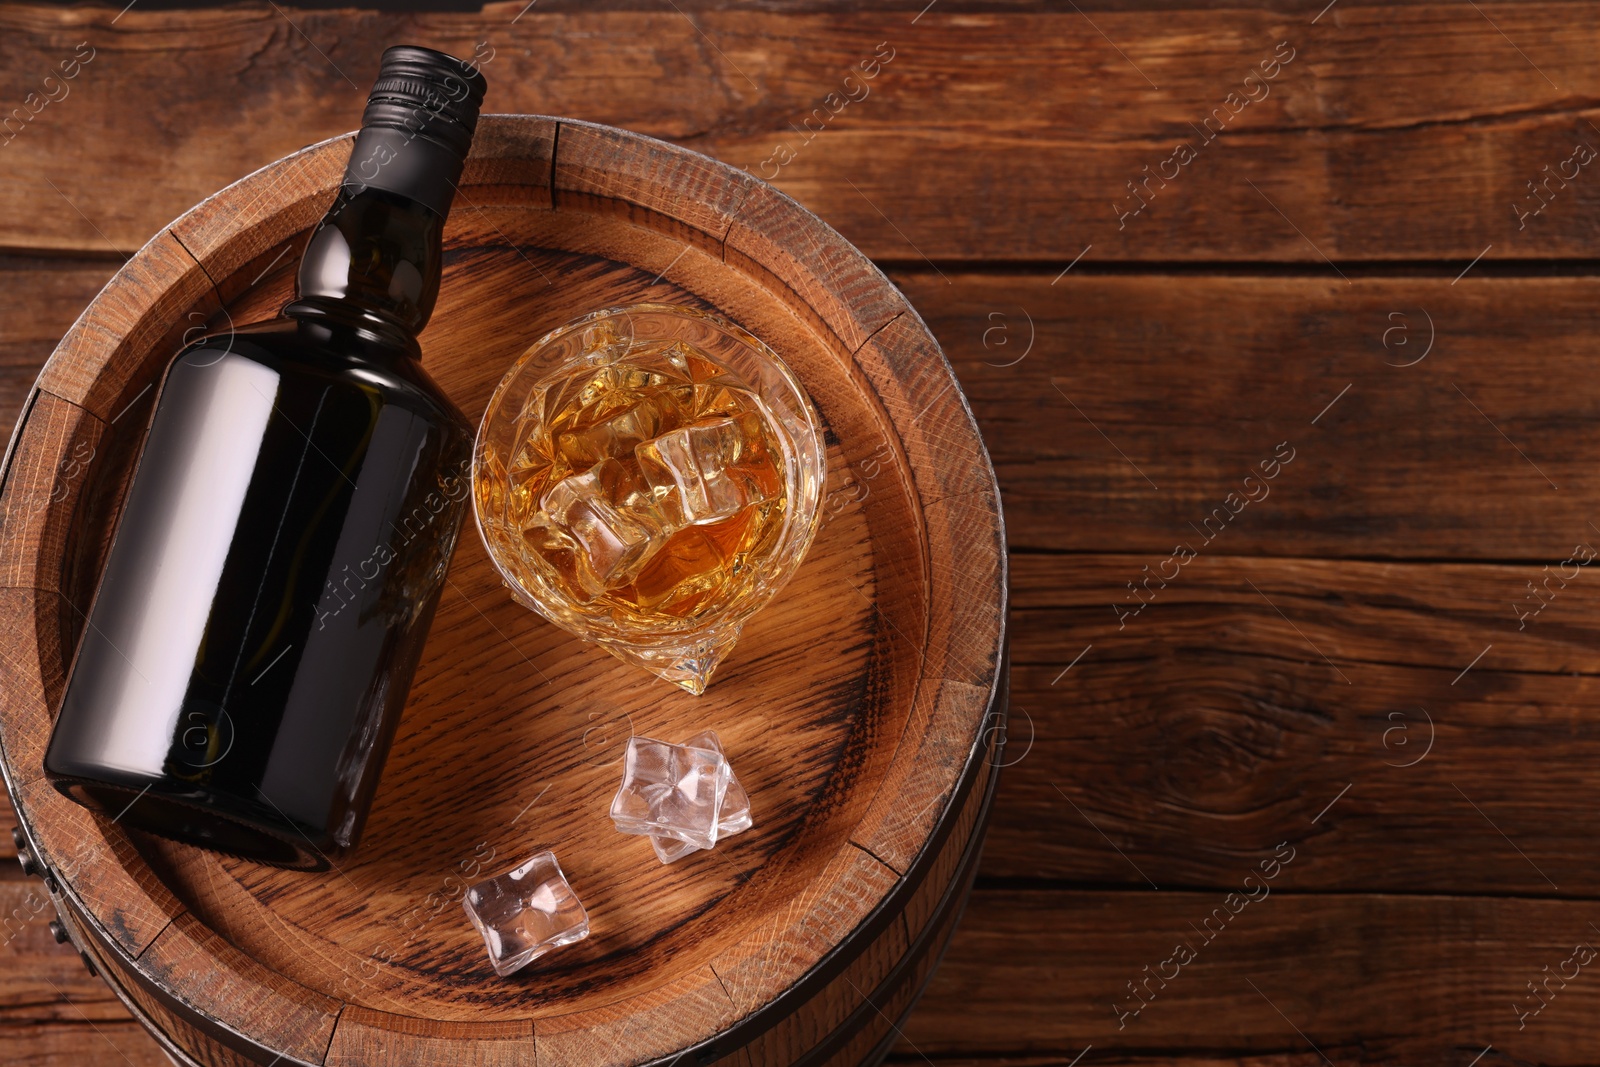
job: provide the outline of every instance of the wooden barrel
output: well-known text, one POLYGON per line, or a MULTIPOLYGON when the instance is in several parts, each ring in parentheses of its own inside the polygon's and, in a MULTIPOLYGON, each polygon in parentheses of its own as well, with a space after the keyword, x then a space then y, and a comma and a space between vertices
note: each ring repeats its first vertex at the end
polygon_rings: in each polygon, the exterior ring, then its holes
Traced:
POLYGON ((761 181, 701 155, 614 128, 530 115, 484 118, 448 226, 441 302, 423 339, 426 366, 474 421, 506 367, 538 335, 592 309, 649 300, 682 303, 721 313, 769 343, 800 376, 825 421, 829 468, 822 530, 795 580, 751 624, 707 693, 697 699, 562 632, 509 600, 476 535, 463 536, 359 851, 328 873, 282 871, 143 836, 67 802, 41 778, 42 753, 162 368, 185 337, 270 316, 289 296, 298 252, 330 200, 351 147, 346 135, 267 166, 200 204, 142 247, 75 323, 42 372, 5 458, 0 549, 0 742, 25 866, 46 879, 67 935, 178 1063, 275 1064, 854 1064, 881 1060, 951 934, 975 868, 1004 733, 1006 560, 996 481, 974 423, 939 347, 915 311, 873 265, 824 223, 761 181), (628 733, 679 740, 714 727, 752 798, 755 828, 667 867, 643 838, 618 835, 606 815, 628 733), (464 885, 552 848, 591 915, 592 936, 498 979, 459 904, 464 885))

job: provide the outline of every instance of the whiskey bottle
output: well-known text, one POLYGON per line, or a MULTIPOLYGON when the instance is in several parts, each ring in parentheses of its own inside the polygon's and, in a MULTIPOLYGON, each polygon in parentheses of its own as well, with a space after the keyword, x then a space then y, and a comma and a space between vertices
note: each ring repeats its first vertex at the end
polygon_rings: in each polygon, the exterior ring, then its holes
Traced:
POLYGON ((274 320, 207 336, 178 354, 165 372, 104 568, 78 644, 44 763, 47 778, 65 795, 130 827, 279 866, 322 870, 356 843, 420 655, 470 495, 471 426, 423 368, 417 336, 430 317, 440 284, 442 230, 472 137, 486 84, 476 65, 424 48, 402 46, 385 52, 341 186, 299 261, 297 296, 274 320))

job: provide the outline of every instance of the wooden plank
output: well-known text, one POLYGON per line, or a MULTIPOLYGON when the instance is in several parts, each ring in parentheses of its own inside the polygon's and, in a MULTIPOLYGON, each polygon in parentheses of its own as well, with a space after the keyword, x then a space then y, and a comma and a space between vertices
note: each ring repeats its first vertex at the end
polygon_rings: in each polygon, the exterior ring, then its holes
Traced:
MULTIPOLYGON (((128 1018, 125 1009, 100 979, 90 976, 72 945, 56 943, 47 926, 57 913, 41 881, 0 882, 0 1042, 8 1025, 51 1023, 89 1026, 128 1018)), ((8 1063, 13 1062, 9 1056, 0 1056, 8 1063)))
POLYGON ((773 180, 879 259, 1070 261, 1092 244, 1087 261, 1124 260, 1469 260, 1489 248, 1491 259, 1588 255, 1600 199, 1577 162, 1549 186, 1550 208, 1520 222, 1514 205, 1537 206, 1527 190, 1600 134, 1569 106, 1600 40, 1600 11, 1557 3, 1334 8, 1324 18, 1266 10, 1140 12, 940 9, 755 13, 736 10, 545 10, 512 1, 475 13, 413 15, 261 8, 175 12, 13 5, 0 14, 0 98, 23 106, 5 149, 0 246, 129 252, 187 207, 251 170, 306 144, 354 127, 383 43, 402 38, 488 59, 489 110, 571 115, 671 139, 773 180), (211 77, 171 78, 172 55, 200 58, 211 77), (1180 141, 1195 155, 1178 164, 1180 141))
POLYGON ((17 825, 17 819, 8 795, 4 790, 0 790, 0 879, 22 878, 21 868, 12 865, 17 853, 11 835, 11 829, 17 825))
MULTIPOLYGON (((1179 1062, 1186 1067, 1323 1067, 1327 1062, 1319 1053, 1309 1050, 1302 1052, 1287 1052, 1258 1054, 1186 1050, 1168 1055, 1141 1055, 1113 1050, 1103 1056, 1095 1052, 1093 1060, 1086 1057, 1082 1062, 1093 1067, 1166 1067, 1179 1062)), ((1016 1056, 1002 1053, 996 1055, 941 1057, 939 1067, 1069 1067, 1073 1054, 1016 1056)), ((927 1062, 916 1050, 901 1042, 884 1062, 894 1067, 927 1062)))
POLYGON ((11 1067, 74 1067, 84 1063, 128 1064, 132 1067, 172 1067, 172 1063, 143 1029, 131 1019, 114 1022, 102 1022, 91 1026, 82 1021, 62 1023, 25 1021, 16 1025, 0 1023, 0 1052, 11 1067))
POLYGON ((0 334, 0 434, 9 437, 37 373, 69 327, 120 264, 120 259, 95 259, 85 262, 27 257, 0 257, 0 321, 6 324, 0 334))
POLYGON ((1318 276, 1068 275, 1055 285, 1046 274, 937 274, 919 270, 892 275, 935 332, 957 371, 998 471, 1012 550, 1140 551, 1165 559, 1177 543, 1214 537, 1206 552, 1305 556, 1559 561, 1590 529, 1600 475, 1581 442, 1600 411, 1600 391, 1592 374, 1592 339, 1600 328, 1600 280, 1589 277, 1364 277, 1347 284, 1318 276), (1271 495, 1241 507, 1242 494, 1271 495), (1263 486, 1261 464, 1279 474, 1263 486))
MULTIPOLYGON (((1270 485, 1270 497, 1244 509, 1214 546, 1233 554, 1559 561, 1593 518, 1585 503, 1600 494, 1600 471, 1573 442, 1600 412, 1600 393, 1590 383, 1591 339, 1600 329, 1600 277, 1359 277, 1349 286, 1312 275, 1070 274, 1052 287, 1048 273, 950 273, 903 269, 890 274, 937 335, 979 420, 1003 489, 1009 541, 1013 550, 1172 552, 1285 440, 1297 456, 1270 485)), ((14 277, 12 324, 29 336, 48 337, 99 289, 105 267, 76 271, 71 283, 47 274, 40 290, 21 268, 14 277)), ((0 396, 24 396, 39 363, 0 367, 0 396)))
MULTIPOLYGON (((1584 968, 1564 986, 1552 979, 1546 1007, 1519 1031, 1517 1011, 1537 1006, 1525 984, 1562 969, 1577 943, 1595 944, 1590 902, 1454 897, 1310 895, 1273 891, 1222 921, 1211 918, 1212 942, 1192 930, 1225 903, 1223 892, 1105 892, 989 889, 977 891, 945 963, 906 1026, 896 1059, 907 1061, 926 1055, 967 1067, 1004 1061, 1016 1067, 1062 1067, 1089 1043, 1095 1062, 1131 1065, 1182 1062, 1201 1067, 1305 1067, 1318 1058, 1307 1038, 1336 1062, 1443 1062, 1463 1067, 1492 1044, 1482 1063, 1591 1063, 1591 1020, 1600 1003, 1600 988, 1584 968), (1150 979, 1151 1001, 1119 1031, 1112 1005, 1138 1006, 1126 983, 1154 974, 1185 936, 1197 955, 1163 988, 1150 979)), ((125 1023, 119 1005, 65 947, 53 944, 40 923, 14 945, 0 948, 0 1047, 9 1062, 74 1063, 111 1053, 88 1039, 102 1032, 138 1067, 150 1045, 125 1023)), ((1261 856, 1239 856, 1239 878, 1258 866, 1261 856)), ((1295 857, 1279 876, 1286 879, 1301 857, 1295 857)))
POLYGON ((57 915, 42 882, 30 879, 26 882, 0 881, 0 1063, 52 1067, 90 1062, 131 1064, 135 1067, 170 1067, 170 1063, 100 979, 90 976, 71 944, 57 944, 47 926, 57 915))
POLYGON ((1303 853, 1283 880, 1294 889, 1587 895, 1599 871, 1589 844, 1600 832, 1600 814, 1573 799, 1587 791, 1600 750, 1592 709, 1600 695, 1600 580, 1573 563, 1566 588, 1552 578, 1546 607, 1519 630, 1513 604, 1530 613, 1527 581, 1544 582, 1541 568, 1492 565, 1399 564, 1197 556, 1165 588, 1152 581, 1145 609, 1120 621, 1112 608, 1151 556, 1014 557, 1012 723, 983 870, 987 877, 1056 879, 1132 886, 1231 885, 1240 861, 1287 839, 1303 853))
MULTIPOLYGON (((1224 893, 985 890, 976 893, 944 963, 905 1029, 902 1056, 967 1057, 1049 1054, 1062 1067, 1092 1043, 1094 1061, 1123 1062, 1159 1049, 1165 1062, 1263 1056, 1271 1064, 1310 1062, 1283 1053, 1313 1053, 1311 1042, 1333 1063, 1431 1062, 1466 1067, 1482 1052, 1481 1064, 1585 1064, 1594 1062, 1593 1018, 1600 1009, 1600 984, 1591 972, 1596 935, 1591 901, 1283 894, 1269 890, 1234 914, 1224 904, 1224 893), (1517 1012, 1539 1006, 1526 986, 1564 969, 1570 980, 1552 979, 1542 1012, 1519 1025, 1517 1012), (1141 1005, 1127 984, 1148 981, 1150 994, 1138 1016, 1117 1016, 1141 1005), (1591 946, 1590 967, 1568 962, 1580 942, 1591 946), (1175 970, 1174 948, 1186 940, 1193 956, 1175 970), (1211 918, 1212 941, 1196 930, 1218 908, 1229 920, 1211 918)), ((1258 854, 1236 856, 1238 880, 1257 868, 1258 854)))

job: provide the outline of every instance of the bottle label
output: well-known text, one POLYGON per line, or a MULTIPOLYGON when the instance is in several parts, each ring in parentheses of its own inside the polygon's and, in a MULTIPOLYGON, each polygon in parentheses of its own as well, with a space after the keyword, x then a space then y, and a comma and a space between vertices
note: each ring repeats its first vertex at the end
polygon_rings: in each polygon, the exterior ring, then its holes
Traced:
POLYGON ((464 164, 455 152, 419 132, 427 116, 420 116, 418 128, 406 130, 383 126, 364 126, 357 135, 342 185, 353 194, 369 188, 379 188, 416 200, 443 217, 447 216, 464 164))

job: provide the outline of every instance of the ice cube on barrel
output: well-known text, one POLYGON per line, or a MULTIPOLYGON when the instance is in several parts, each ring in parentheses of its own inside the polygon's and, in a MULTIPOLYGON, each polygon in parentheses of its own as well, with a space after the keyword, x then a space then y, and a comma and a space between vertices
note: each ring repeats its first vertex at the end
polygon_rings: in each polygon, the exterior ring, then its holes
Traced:
MULTIPOLYGON (((728 785, 717 826, 717 841, 741 832, 753 826, 749 797, 743 786, 739 784, 730 764, 728 785)), ((669 864, 701 848, 688 842, 661 835, 651 835, 651 841, 658 859, 664 864, 669 864)), ((724 752, 718 736, 713 730, 706 730, 685 742, 687 746, 724 752)))
POLYGON ((625 756, 623 781, 613 801, 610 814, 619 832, 672 838, 700 848, 711 848, 715 843, 731 771, 721 753, 715 749, 677 745, 638 736, 630 738, 625 756))
POLYGON ((463 897, 463 905, 471 922, 483 937, 495 972, 501 976, 509 975, 555 947, 583 940, 590 932, 587 912, 566 880, 553 851, 540 852, 514 870, 471 886, 463 897))

